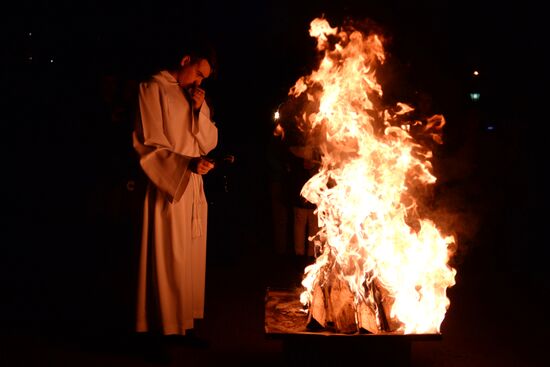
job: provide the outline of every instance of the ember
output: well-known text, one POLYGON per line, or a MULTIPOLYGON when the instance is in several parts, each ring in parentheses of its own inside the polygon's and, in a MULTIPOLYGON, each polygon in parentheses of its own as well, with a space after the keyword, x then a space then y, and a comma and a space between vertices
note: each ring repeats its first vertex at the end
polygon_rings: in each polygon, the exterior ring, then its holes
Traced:
POLYGON ((319 67, 308 76, 301 77, 289 91, 290 99, 306 101, 306 106, 294 120, 307 133, 321 157, 320 170, 302 188, 301 195, 316 205, 320 229, 314 240, 319 255, 313 265, 306 266, 300 300, 308 312, 308 325, 316 325, 343 333, 355 333, 363 330, 372 333, 395 332, 407 334, 438 333, 450 303, 445 291, 454 284, 456 271, 448 265, 454 237, 441 234, 434 220, 422 217, 416 193, 436 182, 431 163, 432 151, 419 139, 427 137, 433 142, 441 144, 441 129, 446 120, 439 114, 424 121, 408 120, 413 108, 401 102, 391 108, 381 108, 382 88, 376 77, 376 69, 386 61, 381 36, 361 32, 349 26, 334 29, 324 18, 311 21, 310 36, 317 38, 317 48, 322 57, 319 67))

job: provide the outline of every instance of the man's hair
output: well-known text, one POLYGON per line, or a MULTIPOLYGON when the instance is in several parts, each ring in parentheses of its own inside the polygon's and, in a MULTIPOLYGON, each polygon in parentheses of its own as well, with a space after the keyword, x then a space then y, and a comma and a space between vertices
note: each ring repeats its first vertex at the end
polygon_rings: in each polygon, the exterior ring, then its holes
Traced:
POLYGON ((215 74, 217 67, 217 57, 216 52, 213 46, 209 42, 205 41, 198 40, 198 44, 190 46, 184 50, 182 56, 180 57, 180 61, 183 56, 188 55, 190 56, 191 63, 195 63, 204 58, 209 64, 211 68, 211 75, 215 74))
POLYGON ((202 37, 191 37, 193 36, 178 40, 171 40, 165 45, 161 45, 161 50, 159 50, 159 58, 158 69, 177 70, 180 66, 180 62, 184 56, 190 56, 191 63, 195 63, 204 58, 210 64, 211 70, 211 75, 214 75, 217 69, 217 57, 215 49, 210 41, 202 37))

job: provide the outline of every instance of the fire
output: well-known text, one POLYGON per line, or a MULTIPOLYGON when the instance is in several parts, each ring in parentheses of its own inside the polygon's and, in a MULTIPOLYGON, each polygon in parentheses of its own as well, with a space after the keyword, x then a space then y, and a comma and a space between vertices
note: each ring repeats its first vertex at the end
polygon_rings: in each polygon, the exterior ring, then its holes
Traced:
MULTIPOLYGON (((456 271, 449 266, 453 237, 441 234, 436 223, 432 220, 420 217, 415 192, 436 182, 431 163, 432 152, 413 138, 413 130, 441 144, 440 130, 446 120, 438 114, 426 122, 405 120, 413 108, 403 103, 387 109, 381 107, 382 88, 376 77, 376 68, 386 62, 382 38, 375 34, 365 34, 350 27, 332 28, 324 18, 311 21, 310 36, 317 38, 317 48, 323 57, 317 70, 298 80, 288 94, 293 98, 304 97, 318 107, 314 112, 303 114, 301 118, 308 124, 309 134, 315 137, 315 147, 321 155, 321 168, 302 188, 301 194, 312 203, 316 204, 320 230, 314 240, 321 253, 313 264, 305 268, 301 302, 311 309, 316 289, 336 280, 348 287, 351 293, 356 322, 361 323, 361 310, 367 308, 377 315, 384 311, 377 300, 383 296, 388 307, 386 315, 393 325, 392 331, 407 333, 438 333, 450 302, 446 295, 447 288, 454 285, 456 271)), ((364 320, 362 326, 373 332, 384 331, 377 316, 375 326, 366 327, 364 320)))

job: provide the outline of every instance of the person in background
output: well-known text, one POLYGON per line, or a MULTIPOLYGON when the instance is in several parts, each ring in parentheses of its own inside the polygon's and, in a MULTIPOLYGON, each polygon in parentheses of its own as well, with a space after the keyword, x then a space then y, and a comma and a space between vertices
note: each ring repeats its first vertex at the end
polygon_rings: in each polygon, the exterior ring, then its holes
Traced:
POLYGON ((297 256, 306 256, 311 259, 318 255, 314 247, 314 243, 312 239, 319 231, 318 219, 315 211, 316 205, 305 199, 301 194, 301 190, 308 180, 318 171, 319 165, 312 148, 306 145, 293 145, 289 147, 290 156, 289 161, 289 173, 294 222, 293 229, 293 235, 294 251, 297 256))
MULTIPOLYGON (((321 249, 316 250, 312 239, 319 231, 318 219, 315 211, 316 205, 305 199, 301 194, 301 190, 309 179, 319 171, 320 158, 316 148, 317 142, 318 129, 312 129, 310 124, 303 116, 309 116, 318 110, 318 104, 316 99, 310 100, 305 93, 298 97, 290 97, 280 106, 278 124, 274 134, 280 135, 284 148, 285 153, 281 155, 284 161, 285 171, 285 177, 288 187, 288 196, 292 213, 292 235, 294 254, 303 260, 310 261, 319 253, 321 249)), ((315 86, 312 90, 313 95, 317 96, 319 91, 315 86)))

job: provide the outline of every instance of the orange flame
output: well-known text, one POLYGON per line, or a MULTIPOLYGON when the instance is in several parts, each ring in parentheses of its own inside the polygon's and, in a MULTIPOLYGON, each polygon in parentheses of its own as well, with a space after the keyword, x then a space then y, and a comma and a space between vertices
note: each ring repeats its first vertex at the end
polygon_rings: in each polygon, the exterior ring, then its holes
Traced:
POLYGON ((324 56, 318 68, 308 76, 299 79, 288 94, 296 98, 306 92, 308 100, 318 99, 319 110, 303 118, 311 124, 311 131, 317 131, 317 146, 322 158, 320 171, 303 186, 301 194, 316 206, 320 229, 314 240, 321 253, 313 264, 306 268, 302 284, 305 288, 300 300, 306 306, 311 303, 314 288, 326 266, 332 262, 338 270, 338 277, 345 282, 353 293, 357 304, 370 298, 363 285, 377 279, 394 299, 390 314, 400 322, 402 333, 423 333, 438 332, 450 303, 445 290, 454 284, 456 271, 448 265, 451 253, 449 247, 455 238, 442 235, 433 221, 418 217, 416 200, 413 195, 415 188, 436 183, 436 178, 432 173, 431 152, 413 139, 410 131, 417 125, 435 141, 441 143, 439 131, 445 122, 442 115, 433 116, 426 124, 418 122, 394 124, 413 109, 401 102, 392 111, 379 108, 382 88, 376 79, 376 67, 386 61, 381 37, 375 34, 366 35, 356 30, 332 28, 326 20, 317 18, 311 22, 310 35, 317 38, 317 48, 324 56), (321 89, 321 93, 312 93, 313 88, 321 89))

